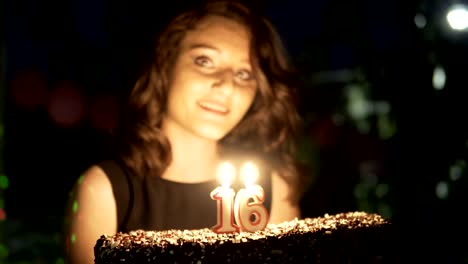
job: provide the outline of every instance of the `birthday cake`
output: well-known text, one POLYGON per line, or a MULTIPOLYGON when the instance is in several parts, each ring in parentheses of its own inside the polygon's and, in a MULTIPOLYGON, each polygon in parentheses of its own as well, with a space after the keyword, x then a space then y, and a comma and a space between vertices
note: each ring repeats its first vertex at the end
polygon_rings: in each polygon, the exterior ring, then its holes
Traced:
POLYGON ((209 229, 189 230, 144 231, 138 230, 127 233, 119 233, 112 235, 103 235, 98 239, 94 248, 95 256, 95 264, 126 263, 192 263, 196 264, 207 263, 377 263, 398 263, 394 228, 391 222, 376 214, 370 214, 363 212, 350 212, 333 215, 326 215, 322 217, 298 219, 281 223, 276 225, 270 224, 263 230, 254 232, 243 232, 220 234, 209 229))

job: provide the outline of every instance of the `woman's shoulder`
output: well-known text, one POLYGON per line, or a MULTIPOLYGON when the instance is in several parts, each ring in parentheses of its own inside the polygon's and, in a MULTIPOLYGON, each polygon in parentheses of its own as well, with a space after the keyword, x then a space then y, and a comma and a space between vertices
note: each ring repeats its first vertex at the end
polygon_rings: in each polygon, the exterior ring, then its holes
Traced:
POLYGON ((123 184, 125 185, 127 180, 123 169, 117 161, 110 159, 91 164, 82 174, 78 179, 75 186, 75 191, 92 188, 93 189, 98 190, 102 193, 103 190, 107 190, 111 192, 115 191, 115 187, 123 184))
POLYGON ((91 214, 95 215, 96 208, 101 208, 109 205, 109 203, 114 203, 112 186, 105 172, 97 165, 92 165, 82 173, 75 183, 75 184, 70 194, 68 207, 70 212, 74 214, 76 210, 71 211, 72 206, 75 207, 79 205, 80 210, 80 215, 86 215, 91 214))
POLYGON ((66 211, 65 220, 67 237, 72 236, 79 237, 74 243, 70 244, 69 252, 66 257, 75 260, 74 263, 88 263, 88 260, 92 260, 92 251, 87 250, 95 243, 97 237, 103 234, 111 234, 117 231, 116 210, 112 187, 104 171, 98 165, 92 165, 79 177, 70 195, 66 211))
POLYGON ((105 188, 111 187, 110 181, 107 174, 106 169, 105 171, 101 165, 95 164, 96 165, 91 165, 80 177, 77 182, 78 186, 83 185, 90 187, 90 186, 95 187, 99 187, 100 189, 105 188))

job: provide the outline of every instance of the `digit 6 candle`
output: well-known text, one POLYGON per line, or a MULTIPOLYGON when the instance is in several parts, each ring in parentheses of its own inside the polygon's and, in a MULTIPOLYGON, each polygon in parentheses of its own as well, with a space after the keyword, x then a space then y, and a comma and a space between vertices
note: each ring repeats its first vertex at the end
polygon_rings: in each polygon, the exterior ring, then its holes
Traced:
POLYGON ((244 182, 245 188, 240 189, 237 194, 234 205, 234 209, 236 222, 240 227, 241 231, 254 232, 258 230, 263 230, 266 226, 268 222, 269 216, 267 209, 265 208, 263 204, 265 196, 263 188, 259 185, 255 183, 259 176, 258 168, 251 162, 247 162, 240 168, 240 174, 241 178, 244 182))
POLYGON ((239 232, 239 227, 235 224, 234 219, 234 214, 233 209, 235 193, 233 189, 229 187, 234 178, 236 172, 234 167, 231 163, 227 162, 223 162, 218 166, 217 171, 217 179, 221 182, 221 186, 214 189, 210 194, 210 196, 212 199, 217 201, 217 224, 211 228, 213 232, 220 233, 224 233, 239 232))

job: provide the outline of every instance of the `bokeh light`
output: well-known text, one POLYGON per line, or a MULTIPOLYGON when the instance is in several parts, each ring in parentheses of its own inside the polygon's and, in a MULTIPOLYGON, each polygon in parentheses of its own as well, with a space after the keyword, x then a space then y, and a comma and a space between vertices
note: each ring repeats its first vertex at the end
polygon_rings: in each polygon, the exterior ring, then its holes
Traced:
POLYGON ((75 214, 78 210, 78 202, 76 201, 74 201, 72 207, 73 214, 74 212, 75 214))
POLYGON ((439 199, 444 200, 448 198, 449 194, 449 186, 447 182, 445 181, 441 181, 436 184, 436 186, 435 191, 436 195, 439 199))
POLYGON ((7 216, 6 215, 5 209, 1 208, 0 209, 0 221, 2 221, 6 220, 7 216))
POLYGON ((0 175, 0 189, 7 189, 9 185, 9 181, 7 176, 3 175, 0 175))
POLYGON ((51 118, 57 125, 65 127, 72 127, 78 125, 84 117, 84 97, 80 89, 71 81, 61 81, 56 85, 54 90, 51 96, 48 107, 49 115, 51 118))
POLYGON ((466 167, 466 162, 463 160, 458 160, 454 163, 456 164, 451 165, 449 169, 449 176, 450 180, 455 181, 460 180, 466 167))
POLYGON ((447 78, 446 75, 444 68, 441 66, 439 65, 434 68, 432 81, 434 89, 437 90, 441 90, 445 87, 446 79, 447 78))
POLYGON ((39 108, 45 105, 47 100, 48 94, 47 81, 44 75, 40 71, 31 69, 18 72, 15 76, 11 82, 11 93, 14 101, 17 106, 25 110, 31 111, 39 108))
POLYGON ((6 245, 2 244, 0 244, 0 260, 5 258, 7 257, 9 253, 8 252, 8 247, 7 249, 6 245))
POLYGON ((421 29, 425 27, 427 23, 426 17, 423 14, 419 13, 417 14, 416 14, 414 18, 414 22, 417 27, 421 29))
POLYGON ((459 31, 464 30, 468 28, 468 12, 467 8, 463 5, 457 4, 450 8, 448 12, 446 18, 448 23, 452 29, 459 31))
POLYGON ((72 244, 76 242, 76 234, 71 234, 70 239, 70 241, 72 244))

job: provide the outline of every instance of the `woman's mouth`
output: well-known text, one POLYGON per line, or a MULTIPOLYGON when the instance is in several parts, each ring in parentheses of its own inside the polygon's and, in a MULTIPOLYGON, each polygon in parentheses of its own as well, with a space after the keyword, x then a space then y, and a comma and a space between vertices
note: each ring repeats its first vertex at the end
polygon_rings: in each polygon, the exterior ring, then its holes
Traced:
POLYGON ((202 101, 198 101, 198 105, 205 110, 208 111, 215 113, 224 115, 228 113, 229 113, 229 111, 228 107, 221 103, 215 101, 203 100, 202 101))

